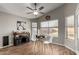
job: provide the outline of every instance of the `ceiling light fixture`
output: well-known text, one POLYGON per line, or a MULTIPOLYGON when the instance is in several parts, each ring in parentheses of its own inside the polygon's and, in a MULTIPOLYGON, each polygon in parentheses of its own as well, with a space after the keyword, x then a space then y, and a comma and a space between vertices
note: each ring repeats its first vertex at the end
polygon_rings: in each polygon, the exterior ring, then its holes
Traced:
POLYGON ((38 12, 36 11, 33 12, 34 15, 38 15, 38 12))
POLYGON ((33 12, 29 12, 26 14, 32 14, 36 16, 39 14, 46 14, 40 10, 43 10, 44 8, 44 6, 42 6, 38 8, 37 7, 38 3, 34 3, 32 4, 36 7, 35 8, 25 7, 28 9, 32 11, 33 12))

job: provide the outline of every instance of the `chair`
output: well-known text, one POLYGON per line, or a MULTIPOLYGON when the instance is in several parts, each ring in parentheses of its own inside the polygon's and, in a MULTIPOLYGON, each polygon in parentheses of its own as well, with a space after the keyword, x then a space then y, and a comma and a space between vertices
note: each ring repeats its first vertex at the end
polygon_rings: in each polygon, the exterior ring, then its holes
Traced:
POLYGON ((49 41, 47 42, 52 43, 53 37, 54 36, 48 36, 50 35, 46 36, 46 41, 49 41))

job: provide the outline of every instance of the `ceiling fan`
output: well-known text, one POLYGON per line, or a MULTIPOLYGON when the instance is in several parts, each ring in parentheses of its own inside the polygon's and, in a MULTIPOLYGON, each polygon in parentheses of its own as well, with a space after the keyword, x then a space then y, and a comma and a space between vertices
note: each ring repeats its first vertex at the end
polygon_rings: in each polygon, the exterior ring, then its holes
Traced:
POLYGON ((28 9, 32 11, 33 12, 29 12, 26 14, 31 14, 38 15, 40 12, 40 14, 44 14, 46 13, 40 11, 44 9, 44 7, 42 6, 37 9, 37 3, 33 3, 34 5, 34 9, 29 7, 25 7, 28 9))

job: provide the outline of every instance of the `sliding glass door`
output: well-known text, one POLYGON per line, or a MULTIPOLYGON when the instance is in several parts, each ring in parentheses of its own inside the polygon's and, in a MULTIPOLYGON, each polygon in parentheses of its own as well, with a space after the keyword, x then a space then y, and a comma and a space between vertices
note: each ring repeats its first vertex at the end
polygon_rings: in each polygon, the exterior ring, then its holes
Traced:
POLYGON ((32 40, 35 41, 36 40, 37 30, 37 23, 36 22, 32 22, 32 40))

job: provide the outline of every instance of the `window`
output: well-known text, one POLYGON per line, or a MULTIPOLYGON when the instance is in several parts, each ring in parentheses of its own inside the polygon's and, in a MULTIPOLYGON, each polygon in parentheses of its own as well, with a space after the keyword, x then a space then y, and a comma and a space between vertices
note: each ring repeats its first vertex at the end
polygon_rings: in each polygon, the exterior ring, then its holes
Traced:
POLYGON ((74 15, 67 17, 66 18, 66 38, 69 39, 74 39, 74 15))
POLYGON ((48 27, 48 22, 46 20, 45 22, 41 22, 41 27, 48 27))
POLYGON ((48 35, 49 31, 48 33, 49 30, 48 27, 41 27, 40 30, 39 34, 44 35, 48 35))
POLYGON ((78 40, 79 38, 79 14, 78 16, 78 40))
POLYGON ((37 27, 37 23, 33 22, 32 25, 32 27, 37 27))
POLYGON ((54 21, 49 21, 49 27, 58 27, 58 20, 52 20, 54 21))
POLYGON ((54 37, 58 37, 58 20, 51 20, 49 21, 45 21, 40 23, 41 28, 40 29, 40 34, 45 35, 49 35, 54 37))

